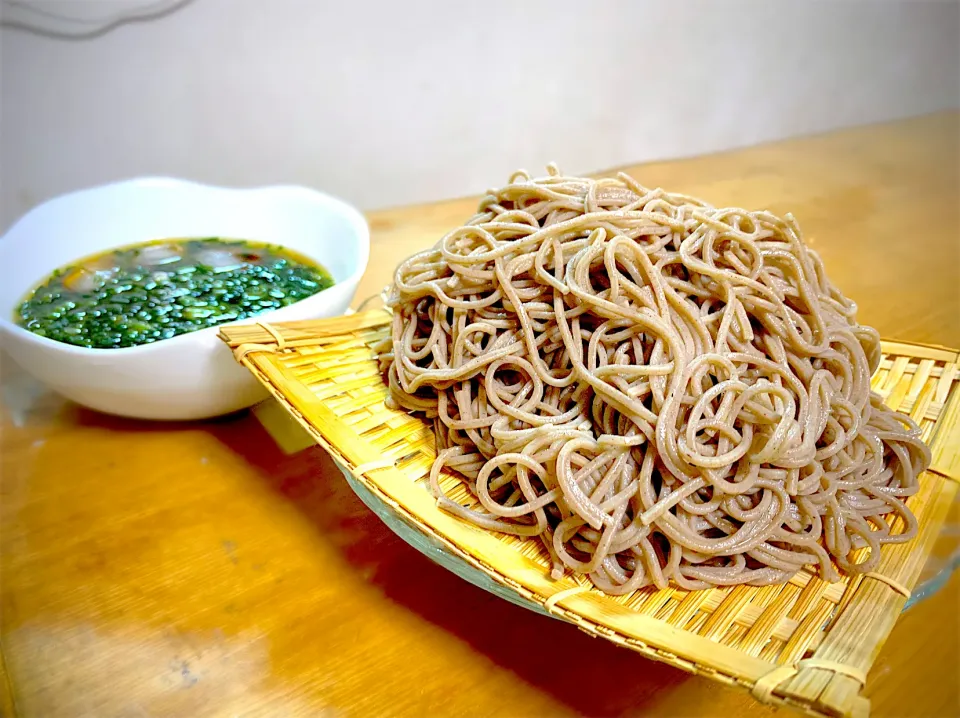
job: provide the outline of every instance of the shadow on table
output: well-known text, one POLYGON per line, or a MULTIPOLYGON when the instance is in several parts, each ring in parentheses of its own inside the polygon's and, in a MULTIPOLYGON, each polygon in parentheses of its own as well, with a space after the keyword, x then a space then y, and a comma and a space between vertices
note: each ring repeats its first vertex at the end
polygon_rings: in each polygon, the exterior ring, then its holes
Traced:
POLYGON ((283 453, 252 415, 206 424, 210 433, 256 468, 272 489, 288 499, 342 552, 345 561, 390 599, 449 632, 497 663, 580 713, 596 716, 615 716, 639 711, 657 692, 668 691, 692 679, 682 672, 582 633, 569 624, 535 614, 486 593, 435 564, 397 537, 354 495, 327 453, 318 447, 289 456, 283 453))

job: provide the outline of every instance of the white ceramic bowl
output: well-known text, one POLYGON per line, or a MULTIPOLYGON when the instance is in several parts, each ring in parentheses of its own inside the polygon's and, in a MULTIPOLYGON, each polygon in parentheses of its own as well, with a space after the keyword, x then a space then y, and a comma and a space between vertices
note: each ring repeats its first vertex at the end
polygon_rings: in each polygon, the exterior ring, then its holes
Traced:
POLYGON ((251 189, 229 189, 164 178, 145 178, 111 184, 61 196, 36 207, 17 222, 0 241, 0 331, 5 349, 25 370, 75 402, 110 414, 149 419, 181 420, 211 417, 248 407, 266 395, 250 373, 235 362, 229 349, 218 339, 216 327, 141 346, 117 349, 89 349, 76 347, 37 336, 14 324, 14 312, 25 295, 57 268, 103 250, 157 238, 218 236, 269 242, 289 248, 319 262, 331 273, 336 285, 307 299, 249 320, 275 322, 340 315, 346 311, 369 259, 369 231, 363 216, 352 207, 332 197, 302 187, 279 186, 251 189))

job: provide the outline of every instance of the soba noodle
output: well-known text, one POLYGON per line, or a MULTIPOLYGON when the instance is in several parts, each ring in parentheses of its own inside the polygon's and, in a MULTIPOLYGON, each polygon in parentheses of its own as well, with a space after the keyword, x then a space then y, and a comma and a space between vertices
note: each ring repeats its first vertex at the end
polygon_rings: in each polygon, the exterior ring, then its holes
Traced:
POLYGON ((554 577, 569 568, 610 594, 623 594, 648 585, 698 589, 717 585, 782 583, 806 566, 835 581, 838 570, 869 572, 878 564, 881 544, 908 541, 916 532, 916 520, 905 504, 931 457, 911 419, 887 408, 869 386, 880 357, 878 334, 855 321, 856 306, 830 284, 818 255, 804 245, 794 217, 711 206, 695 198, 644 187, 627 175, 601 180, 564 177, 552 166, 544 179, 517 172, 506 187, 487 194, 473 219, 398 266, 388 304, 393 310, 392 341, 381 360, 394 404, 433 418, 439 451, 430 480, 441 508, 489 530, 540 539, 552 558, 554 577), (444 494, 438 480, 444 466, 461 477, 480 505, 469 509, 444 494))

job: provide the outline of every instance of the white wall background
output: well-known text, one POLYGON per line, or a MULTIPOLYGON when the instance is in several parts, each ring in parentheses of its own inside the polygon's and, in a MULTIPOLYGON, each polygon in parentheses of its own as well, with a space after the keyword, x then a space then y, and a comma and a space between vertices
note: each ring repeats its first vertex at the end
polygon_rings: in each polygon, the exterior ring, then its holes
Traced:
POLYGON ((849 125, 919 114, 960 105, 960 4, 955 2, 795 1, 484 0, 480 2, 357 0, 196 0, 164 18, 124 25, 91 40, 57 40, 4 28, 0 39, 0 229, 40 200, 82 186, 140 174, 171 174, 222 184, 301 183, 325 189, 367 208, 464 195, 501 182, 517 166, 537 170, 554 159, 568 172, 586 172, 635 161, 690 155, 849 125))

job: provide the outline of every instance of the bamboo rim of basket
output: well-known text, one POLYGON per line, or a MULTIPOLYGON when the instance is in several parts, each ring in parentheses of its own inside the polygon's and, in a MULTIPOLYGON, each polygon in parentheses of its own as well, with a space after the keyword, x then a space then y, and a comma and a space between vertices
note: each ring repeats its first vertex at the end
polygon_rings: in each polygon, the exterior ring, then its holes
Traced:
MULTIPOLYGON (((938 408, 930 443, 934 459, 911 506, 921 519, 920 534, 911 543, 887 546, 877 571, 831 585, 810 574, 799 574, 787 584, 799 587, 808 607, 829 596, 833 602, 830 616, 821 609, 804 613, 780 653, 788 656, 791 641, 804 646, 826 621, 831 626, 809 655, 802 654, 780 664, 717 641, 678 627, 617 602, 570 575, 551 580, 540 566, 503 542, 497 535, 468 524, 438 509, 432 496, 364 440, 306 386, 286 370, 280 359, 304 349, 360 340, 357 335, 381 333, 391 318, 383 309, 332 319, 273 324, 223 326, 220 337, 233 349, 237 359, 255 375, 320 445, 369 491, 407 523, 441 543, 446 550, 520 596, 586 631, 687 671, 746 688, 761 702, 790 705, 816 715, 866 715, 870 703, 859 694, 875 657, 916 582, 924 561, 928 556, 960 483, 960 391, 955 390, 960 352, 941 346, 898 341, 882 341, 883 362, 876 376, 886 375, 887 401, 913 398, 912 413, 924 419, 932 408, 938 408), (854 615, 868 607, 876 641, 863 640, 861 627, 856 646, 848 634, 829 640, 841 617, 854 615)), ((736 593, 746 605, 751 594, 763 589, 740 586, 726 589, 721 604, 736 593)), ((695 594, 711 594, 717 588, 699 592, 685 592, 683 600, 696 605, 695 594)))

